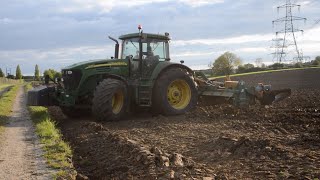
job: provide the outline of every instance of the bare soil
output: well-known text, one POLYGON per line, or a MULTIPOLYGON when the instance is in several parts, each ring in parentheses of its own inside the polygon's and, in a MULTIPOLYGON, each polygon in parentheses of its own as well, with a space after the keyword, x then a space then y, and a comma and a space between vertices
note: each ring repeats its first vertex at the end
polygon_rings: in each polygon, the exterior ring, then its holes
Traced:
POLYGON ((320 83, 320 69, 300 70, 268 73, 238 77, 250 84, 254 85, 260 82, 272 84, 274 89, 283 88, 292 88, 292 96, 272 106, 252 106, 248 109, 238 109, 229 105, 199 106, 194 110, 184 115, 171 117, 158 116, 153 118, 151 114, 146 113, 134 115, 125 120, 117 122, 93 122, 92 118, 74 119, 66 119, 58 108, 51 108, 49 113, 57 119, 66 140, 70 142, 74 150, 74 165, 79 174, 78 178, 103 179, 168 179, 172 178, 179 179, 201 179, 205 177, 217 179, 312 179, 320 177, 320 83))
POLYGON ((52 179, 51 175, 52 171, 47 168, 45 161, 42 156, 43 154, 37 137, 35 134, 33 125, 29 117, 28 111, 26 107, 26 100, 24 91, 22 85, 18 92, 14 105, 11 116, 9 117, 8 124, 5 125, 4 132, 0 134, 0 179, 52 179))

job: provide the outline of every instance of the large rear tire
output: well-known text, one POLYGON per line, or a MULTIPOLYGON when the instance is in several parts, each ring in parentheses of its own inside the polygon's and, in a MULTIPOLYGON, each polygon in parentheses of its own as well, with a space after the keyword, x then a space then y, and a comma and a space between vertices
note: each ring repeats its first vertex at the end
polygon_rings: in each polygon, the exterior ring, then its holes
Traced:
POLYGON ((176 115, 183 114, 195 107, 197 103, 198 95, 195 83, 192 78, 192 75, 185 70, 180 68, 172 68, 161 74, 161 75, 158 79, 154 88, 153 99, 153 108, 154 112, 159 113, 166 115, 176 115))
POLYGON ((95 91, 94 94, 92 108, 92 112, 96 119, 100 121, 109 121, 122 119, 126 115, 126 111, 128 104, 128 93, 126 85, 122 81, 115 79, 105 79, 97 86, 95 91))

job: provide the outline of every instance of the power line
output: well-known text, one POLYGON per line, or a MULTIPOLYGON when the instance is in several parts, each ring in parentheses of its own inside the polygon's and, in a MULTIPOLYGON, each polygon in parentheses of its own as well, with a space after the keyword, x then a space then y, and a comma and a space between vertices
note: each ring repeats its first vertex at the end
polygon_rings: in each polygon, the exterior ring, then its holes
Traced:
POLYGON ((282 29, 276 32, 276 37, 277 42, 282 41, 282 45, 278 45, 274 47, 275 49, 275 53, 274 53, 277 57, 277 62, 284 62, 287 54, 289 53, 287 49, 289 48, 287 47, 293 46, 297 55, 298 61, 302 61, 302 59, 300 51, 299 51, 295 32, 303 32, 303 30, 296 28, 294 24, 295 21, 306 21, 307 19, 302 17, 294 16, 292 11, 294 8, 298 8, 300 10, 301 5, 293 3, 291 3, 291 0, 286 0, 286 4, 277 7, 278 12, 278 14, 281 9, 285 9, 285 16, 272 21, 273 25, 278 24, 284 24, 284 29, 282 29), (283 38, 278 38, 279 35, 283 35, 283 38))

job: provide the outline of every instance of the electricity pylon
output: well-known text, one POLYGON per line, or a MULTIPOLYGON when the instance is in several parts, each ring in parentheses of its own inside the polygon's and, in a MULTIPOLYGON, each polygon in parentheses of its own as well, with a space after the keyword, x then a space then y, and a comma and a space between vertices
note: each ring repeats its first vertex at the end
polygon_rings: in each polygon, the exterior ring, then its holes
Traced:
POLYGON ((307 19, 302 17, 294 16, 292 12, 293 8, 298 8, 300 11, 300 5, 292 3, 291 4, 291 0, 286 0, 286 4, 277 7, 278 13, 280 9, 285 9, 286 11, 286 16, 272 21, 273 24, 284 24, 284 29, 282 29, 276 32, 276 34, 277 38, 279 34, 283 34, 283 38, 282 45, 278 50, 280 51, 276 54, 280 57, 277 57, 277 61, 281 63, 281 62, 285 61, 285 58, 288 53, 287 48, 291 46, 294 46, 295 51, 297 55, 298 61, 302 61, 302 59, 298 46, 296 38, 296 32, 303 32, 303 30, 296 28, 294 24, 295 21, 299 21, 303 20, 306 21, 307 19))
POLYGON ((270 47, 275 49, 273 53, 271 53, 273 56, 273 62, 278 62, 276 63, 280 62, 280 55, 281 53, 283 58, 284 56, 285 58, 286 52, 282 52, 283 40, 285 39, 281 38, 274 38, 276 39, 272 39, 273 45, 270 47))

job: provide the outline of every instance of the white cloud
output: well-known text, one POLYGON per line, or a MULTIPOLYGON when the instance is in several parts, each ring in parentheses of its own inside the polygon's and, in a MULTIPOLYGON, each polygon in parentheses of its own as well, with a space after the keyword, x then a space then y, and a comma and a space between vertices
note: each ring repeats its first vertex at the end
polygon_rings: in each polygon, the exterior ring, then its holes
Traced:
POLYGON ((198 70, 209 69, 209 66, 207 65, 192 65, 189 67, 193 70, 198 70))
POLYGON ((198 7, 207 5, 212 4, 224 3, 224 0, 178 0, 181 2, 192 7, 198 7))
POLYGON ((60 68, 66 65, 69 65, 73 63, 91 59, 110 58, 110 56, 113 56, 113 50, 114 50, 112 45, 108 45, 106 46, 86 46, 80 47, 60 48, 48 50, 33 49, 27 50, 18 50, 4 51, 0 51, 0 66, 14 66, 14 64, 24 64, 32 66, 36 64, 42 64, 50 69, 50 65, 55 67, 60 68), (11 61, 7 61, 8 58, 11 61))
POLYGON ((303 50, 304 55, 308 56, 309 55, 319 55, 320 53, 320 27, 314 27, 316 28, 309 29, 305 31, 303 35, 299 35, 298 40, 298 48, 303 50))
POLYGON ((301 38, 302 40, 309 41, 320 41, 320 26, 310 29, 306 30, 304 34, 301 38))
POLYGON ((237 44, 254 42, 269 41, 271 40, 274 35, 270 34, 260 35, 262 34, 257 34, 253 35, 245 35, 234 37, 225 38, 215 39, 209 39, 211 38, 205 39, 199 39, 187 40, 183 40, 173 41, 172 44, 176 46, 194 45, 199 44, 206 45, 225 44, 237 44))
POLYGON ((230 51, 236 53, 268 53, 269 51, 269 49, 265 47, 245 47, 243 48, 234 48, 227 50, 227 49, 224 51, 188 51, 181 53, 176 53, 171 55, 172 58, 176 58, 176 57, 180 58, 187 57, 199 57, 203 56, 204 57, 208 57, 217 56, 222 54, 227 51, 230 51))
POLYGON ((267 53, 269 51, 268 48, 262 47, 247 47, 245 48, 240 48, 235 50, 235 52, 250 53, 267 53))
POLYGON ((196 51, 197 52, 188 51, 186 52, 173 54, 172 53, 171 57, 186 57, 201 56, 206 56, 210 55, 217 54, 217 52, 212 52, 196 51))
POLYGON ((9 18, 0 18, 0 24, 3 23, 3 24, 7 24, 13 22, 13 20, 9 18))
POLYGON ((307 1, 309 0, 305 1, 299 2, 300 5, 307 5, 311 3, 311 1, 307 1))
POLYGON ((119 1, 115 0, 71 0, 66 7, 62 7, 60 11, 68 13, 73 12, 84 11, 97 10, 103 12, 107 12, 111 11, 114 7, 119 6, 132 7, 147 4, 161 2, 165 2, 168 0, 155 0, 151 1, 147 0, 134 0, 136 1, 128 0, 123 0, 119 1))
MULTIPOLYGON (((254 34, 252 35, 245 35, 234 37, 230 37, 217 39, 213 38, 203 39, 198 39, 184 40, 172 41, 173 47, 177 47, 191 45, 196 49, 198 45, 210 46, 215 45, 227 45, 228 49, 225 48, 226 51, 232 51, 242 53, 267 53, 270 51, 269 46, 271 46, 270 40, 275 36, 272 34, 267 34, 263 35, 259 34, 254 34), (255 42, 260 42, 258 47, 252 47, 252 43, 257 43, 255 42), (241 47, 238 45, 241 44, 241 47)), ((299 36, 298 40, 299 44, 299 48, 302 48, 304 52, 309 53, 319 53, 320 49, 319 47, 320 43, 320 27, 306 30, 303 36, 299 36)), ((187 52, 175 54, 174 57, 179 56, 183 57, 196 56, 204 56, 216 54, 214 51, 187 51, 187 52)))
MULTIPOLYGON (((63 7, 60 8, 60 12, 61 11, 65 13, 69 13, 82 11, 86 11, 97 10, 101 12, 107 12, 111 11, 115 6, 120 7, 118 6, 127 7, 132 7, 144 5, 148 4, 166 2, 170 2, 170 0, 120 0, 122 1, 116 0, 70 0, 68 4, 63 7)), ((211 4, 223 3, 225 1, 223 0, 178 0, 178 2, 185 4, 192 7, 198 7, 211 4)))

